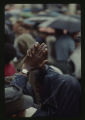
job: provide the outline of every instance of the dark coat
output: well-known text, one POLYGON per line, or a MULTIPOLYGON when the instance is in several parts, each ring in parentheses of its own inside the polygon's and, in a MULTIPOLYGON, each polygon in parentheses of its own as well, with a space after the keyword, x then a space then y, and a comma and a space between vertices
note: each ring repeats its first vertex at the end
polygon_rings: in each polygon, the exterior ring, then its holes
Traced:
MULTIPOLYGON (((79 116, 80 114, 80 104, 81 88, 79 82, 73 77, 69 75, 61 75, 55 72, 49 67, 45 70, 46 71, 40 72, 39 76, 37 75, 35 76, 39 77, 40 75, 40 84, 41 86, 40 95, 42 106, 42 110, 46 111, 47 112, 46 115, 52 115, 61 117, 64 116, 79 116)), ((40 110, 41 111, 38 111, 37 117, 40 114, 41 117, 43 114, 44 113, 40 110)))
MULTIPOLYGON (((70 116, 71 117, 71 116, 79 116, 80 115, 80 98, 81 98, 81 88, 79 82, 76 79, 69 75, 61 75, 53 71, 53 69, 48 66, 46 67, 47 68, 41 71, 40 69, 35 75, 36 76, 36 83, 39 83, 39 85, 40 87, 39 88, 41 89, 39 90, 39 95, 40 95, 40 102, 42 106, 41 106, 41 109, 38 110, 34 116, 52 116, 53 115, 53 116, 57 116, 58 117, 70 116)), ((29 87, 27 85, 25 81, 25 84, 26 86, 24 86, 24 77, 23 77, 23 82, 22 82, 22 80, 19 81, 19 79, 17 79, 17 81, 16 80, 14 80, 15 82, 12 82, 12 85, 14 83, 18 84, 19 86, 21 86, 25 93, 26 92, 26 94, 29 93, 29 87), (23 88, 22 86, 24 86, 23 88), (21 84, 21 83, 23 83, 21 84), (18 82, 17 81, 18 81, 18 82), (28 91, 28 92, 27 92, 28 91)), ((30 89, 31 89, 31 88, 30 89)))

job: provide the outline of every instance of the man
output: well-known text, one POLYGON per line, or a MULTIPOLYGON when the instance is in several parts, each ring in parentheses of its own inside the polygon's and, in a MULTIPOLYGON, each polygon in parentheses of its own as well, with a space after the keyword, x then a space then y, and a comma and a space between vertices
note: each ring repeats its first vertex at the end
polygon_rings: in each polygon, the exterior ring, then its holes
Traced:
POLYGON ((29 94, 29 90, 33 91, 33 95, 35 103, 36 102, 41 106, 35 114, 34 116, 49 116, 64 117, 68 117, 79 116, 80 114, 80 102, 81 90, 80 85, 76 79, 71 76, 67 75, 62 75, 56 72, 51 68, 47 65, 45 65, 47 61, 46 59, 47 53, 47 47, 43 42, 40 46, 38 42, 27 52, 27 56, 25 58, 22 68, 21 73, 23 74, 16 74, 14 78, 11 82, 11 85, 16 85, 16 84, 23 89, 24 94, 29 94), (38 72, 35 73, 35 82, 36 90, 40 98, 38 102, 36 101, 35 96, 36 96, 33 87, 32 90, 30 85, 30 89, 27 88, 29 88, 27 84, 28 84, 27 81, 28 78, 27 73, 29 73, 29 71, 31 71, 35 69, 37 69, 38 72))
POLYGON ((56 60, 56 67, 60 68, 63 72, 64 73, 66 74, 69 73, 68 64, 68 62, 67 62, 70 56, 74 51, 75 49, 75 44, 74 40, 67 30, 59 30, 58 32, 59 34, 55 43, 55 48, 56 54, 55 52, 56 60))
POLYGON ((72 52, 74 51, 75 47, 75 43, 71 36, 67 34, 63 34, 63 36, 62 34, 58 40, 56 40, 56 45, 55 43, 56 47, 55 45, 56 49, 56 60, 61 61, 67 61, 72 52))
POLYGON ((16 21, 16 22, 13 26, 13 30, 15 34, 15 38, 24 32, 23 28, 21 27, 22 23, 22 21, 16 21))

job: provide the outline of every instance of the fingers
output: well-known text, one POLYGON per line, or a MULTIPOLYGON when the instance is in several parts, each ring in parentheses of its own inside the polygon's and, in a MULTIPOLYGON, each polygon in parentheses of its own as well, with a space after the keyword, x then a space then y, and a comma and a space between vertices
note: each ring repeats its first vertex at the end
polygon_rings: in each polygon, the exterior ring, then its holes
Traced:
POLYGON ((46 59, 48 54, 48 49, 47 48, 43 48, 43 50, 39 53, 41 53, 40 56, 41 57, 44 59, 46 59))
POLYGON ((39 48, 38 51, 39 49, 39 55, 43 55, 47 50, 47 45, 44 43, 42 43, 39 48))
POLYGON ((44 43, 42 43, 39 47, 37 52, 37 56, 38 55, 41 62, 46 59, 47 59, 48 52, 47 45, 44 43))
POLYGON ((46 48, 47 50, 47 45, 45 45, 39 50, 43 52, 45 51, 46 48))
POLYGON ((39 49, 43 47, 43 46, 47 44, 43 43, 42 43, 39 48, 39 49))
POLYGON ((46 47, 43 51, 44 56, 46 54, 48 54, 48 49, 46 47))
POLYGON ((48 52, 47 45, 44 43, 43 43, 40 45, 37 41, 33 46, 33 47, 28 50, 27 51, 27 55, 29 59, 32 63, 33 65, 37 65, 36 64, 42 68, 43 68, 48 61, 47 60, 46 61, 48 52))
POLYGON ((47 63, 48 63, 48 60, 44 60, 42 63, 42 67, 43 66, 47 63))
POLYGON ((38 48, 40 45, 37 41, 34 45, 35 50, 38 49, 38 48))
POLYGON ((33 47, 28 50, 27 51, 27 55, 30 57, 32 57, 34 54, 36 50, 36 48, 37 50, 40 44, 37 42, 32 46, 33 47))
POLYGON ((48 45, 44 44, 46 43, 42 43, 38 48, 38 50, 42 50, 43 47, 48 45))
POLYGON ((37 53, 38 51, 41 55, 42 50, 43 52, 47 46, 45 43, 43 43, 40 45, 37 41, 33 46, 33 47, 28 50, 27 53, 28 56, 32 56, 32 53, 33 55, 35 51, 38 50, 37 53))
POLYGON ((44 68, 46 63, 48 63, 48 60, 44 60, 40 65, 40 68, 44 68))
POLYGON ((30 50, 29 54, 31 58, 34 54, 35 52, 34 45, 30 50))
POLYGON ((40 44, 37 42, 36 42, 31 49, 32 56, 33 55, 34 55, 37 49, 39 48, 40 44))
POLYGON ((47 45, 44 43, 43 43, 40 45, 37 41, 33 46, 33 47, 28 50, 27 53, 28 56, 31 57, 36 53, 34 52, 38 52, 36 54, 42 57, 42 56, 47 54, 48 52, 47 53, 48 49, 47 51, 47 45))
POLYGON ((44 52, 44 55, 48 55, 48 49, 46 48, 44 52))
POLYGON ((30 49, 28 50, 27 51, 27 56, 31 57, 30 56, 32 55, 30 55, 31 53, 31 49, 30 49))
POLYGON ((27 50, 27 56, 29 56, 29 50, 27 50))

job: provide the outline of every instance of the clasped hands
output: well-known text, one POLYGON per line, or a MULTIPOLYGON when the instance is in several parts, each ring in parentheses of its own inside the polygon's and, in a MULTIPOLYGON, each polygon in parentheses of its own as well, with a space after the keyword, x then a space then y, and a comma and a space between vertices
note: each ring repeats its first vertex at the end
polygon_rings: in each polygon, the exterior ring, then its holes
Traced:
POLYGON ((25 68, 29 70, 39 68, 44 68, 46 63, 48 62, 47 58, 48 52, 47 45, 44 43, 41 44, 41 45, 37 42, 28 50, 27 51, 27 55, 25 56, 24 63, 22 67, 23 68, 25 68))

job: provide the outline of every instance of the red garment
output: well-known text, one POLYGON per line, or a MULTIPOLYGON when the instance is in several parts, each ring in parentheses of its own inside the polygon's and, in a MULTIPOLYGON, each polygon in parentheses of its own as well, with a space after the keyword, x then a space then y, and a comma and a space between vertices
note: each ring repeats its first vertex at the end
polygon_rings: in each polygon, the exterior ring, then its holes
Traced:
POLYGON ((16 74, 16 70, 13 64, 9 63, 10 64, 5 65, 5 74, 4 72, 6 78, 7 75, 8 76, 12 76, 15 72, 16 74))

